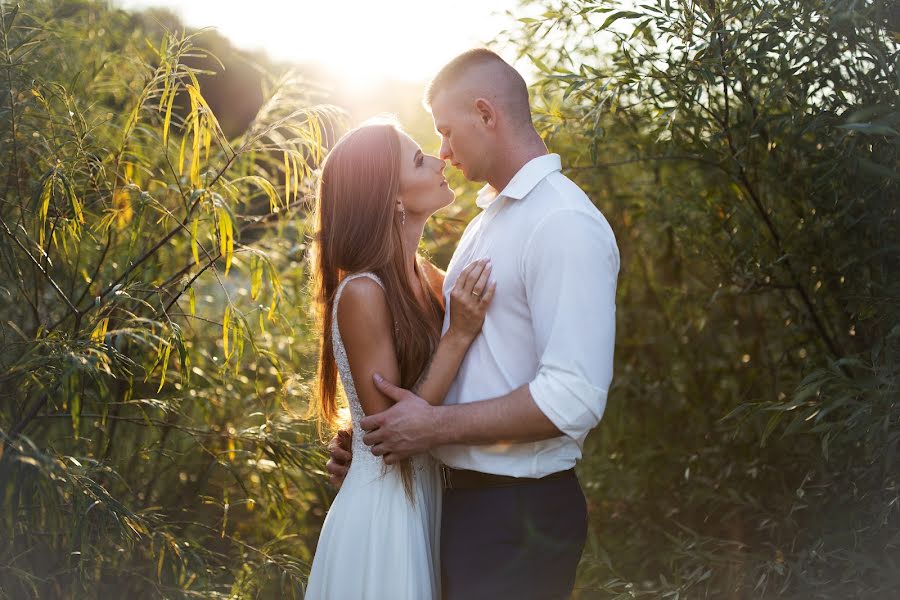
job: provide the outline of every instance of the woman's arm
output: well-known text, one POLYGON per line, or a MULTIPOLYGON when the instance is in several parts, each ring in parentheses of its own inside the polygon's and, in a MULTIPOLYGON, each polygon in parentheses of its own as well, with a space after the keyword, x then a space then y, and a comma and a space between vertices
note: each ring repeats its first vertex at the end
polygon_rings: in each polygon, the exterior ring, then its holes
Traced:
POLYGON ((460 274, 450 294, 450 324, 447 331, 442 337, 437 348, 413 389, 415 393, 433 405, 441 405, 448 390, 470 345, 480 331, 487 310, 493 296, 495 285, 489 282, 491 267, 489 260, 482 259, 469 264, 460 274))
POLYGON ((371 380, 372 374, 384 368, 383 376, 390 381, 397 382, 401 378, 393 340, 393 321, 385 292, 377 282, 367 277, 359 277, 346 284, 339 300, 337 311, 338 326, 347 355, 353 380, 363 411, 368 415, 376 414, 390 407, 394 403, 379 391, 371 380))
MULTIPOLYGON (((393 402, 376 389, 371 374, 384 365, 385 371, 379 371, 390 381, 399 381, 399 371, 392 336, 392 320, 384 291, 370 278, 358 278, 346 284, 338 306, 338 324, 351 367, 355 386, 365 413, 371 415, 389 408, 393 402)), ((483 263, 478 277, 470 277, 472 270, 478 265, 478 260, 464 268, 451 292, 451 325, 416 385, 419 395, 435 405, 441 404, 469 346, 480 330, 483 319, 494 293, 495 285, 484 286, 489 279, 490 266, 483 263), (475 296, 472 291, 483 295, 475 296)), ((338 488, 342 485, 352 459, 351 439, 352 431, 338 432, 328 445, 330 459, 327 464, 331 483, 338 488)))

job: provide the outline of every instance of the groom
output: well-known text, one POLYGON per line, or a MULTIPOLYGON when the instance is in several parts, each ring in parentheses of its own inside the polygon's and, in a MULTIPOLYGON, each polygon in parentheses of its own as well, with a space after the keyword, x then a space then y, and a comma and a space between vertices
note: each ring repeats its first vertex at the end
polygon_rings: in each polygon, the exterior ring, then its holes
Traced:
MULTIPOLYGON (((442 406, 430 406, 426 401, 375 376, 378 389, 397 402, 389 410, 362 419, 365 442, 389 464, 428 450, 445 465, 441 541, 444 599, 513 598, 564 598, 570 595, 587 531, 585 498, 572 468, 581 456, 584 439, 603 414, 612 373, 615 326, 615 292, 620 257, 612 230, 582 190, 562 173, 559 155, 550 154, 532 124, 526 84, 518 72, 491 51, 476 48, 456 57, 439 72, 427 89, 426 101, 442 140, 439 156, 461 170, 468 180, 486 182, 475 203, 484 210, 469 224, 448 267, 444 288, 445 301, 461 269, 474 259, 490 257, 498 291, 487 314, 481 335, 472 343, 442 406)), ((345 469, 347 453, 333 444, 329 469, 339 482, 345 469)))

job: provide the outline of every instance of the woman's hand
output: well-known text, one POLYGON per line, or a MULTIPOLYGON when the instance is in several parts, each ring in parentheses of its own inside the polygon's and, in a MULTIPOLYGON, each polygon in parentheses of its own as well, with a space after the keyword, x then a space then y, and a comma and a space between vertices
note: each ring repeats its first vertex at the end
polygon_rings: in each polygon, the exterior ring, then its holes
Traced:
POLYGON ((348 429, 344 430, 339 430, 335 436, 331 439, 327 447, 330 458, 326 465, 326 469, 329 474, 329 480, 336 488, 340 488, 349 469, 350 464, 352 460, 352 450, 351 446, 352 434, 352 429, 348 429))
POLYGON ((490 259, 479 259, 466 266, 458 277, 450 294, 450 321, 447 334, 456 336, 470 343, 477 336, 481 329, 485 315, 493 297, 496 286, 496 282, 490 282, 490 276, 492 267, 490 259))

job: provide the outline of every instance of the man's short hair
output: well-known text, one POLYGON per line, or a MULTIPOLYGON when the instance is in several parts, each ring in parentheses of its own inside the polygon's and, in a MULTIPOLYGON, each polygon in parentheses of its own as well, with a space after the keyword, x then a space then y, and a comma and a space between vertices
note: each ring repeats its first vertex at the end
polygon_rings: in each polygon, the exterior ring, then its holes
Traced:
POLYGON ((457 83, 464 73, 475 67, 492 63, 501 65, 507 76, 505 79, 511 88, 507 95, 508 107, 515 117, 524 118, 530 123, 530 113, 527 84, 519 73, 496 53, 486 48, 475 48, 464 52, 454 58, 439 71, 426 87, 423 101, 426 107, 430 108, 436 96, 443 91, 457 83))

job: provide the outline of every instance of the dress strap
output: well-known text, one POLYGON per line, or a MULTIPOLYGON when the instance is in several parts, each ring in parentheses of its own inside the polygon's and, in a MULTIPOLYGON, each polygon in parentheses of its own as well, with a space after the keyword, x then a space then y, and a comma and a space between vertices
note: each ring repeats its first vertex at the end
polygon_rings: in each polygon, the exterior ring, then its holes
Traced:
POLYGON ((332 324, 333 328, 336 327, 337 321, 337 310, 341 295, 346 284, 352 280, 357 278, 366 277, 373 280, 383 289, 385 289, 384 284, 378 276, 371 272, 361 272, 359 273, 355 273, 345 276, 343 280, 339 283, 338 287, 335 293, 335 297, 332 309, 332 324))

